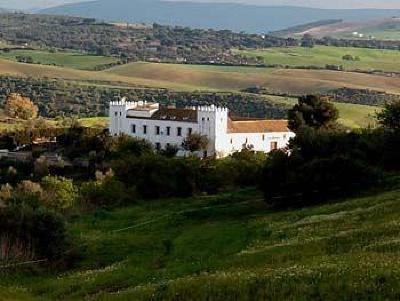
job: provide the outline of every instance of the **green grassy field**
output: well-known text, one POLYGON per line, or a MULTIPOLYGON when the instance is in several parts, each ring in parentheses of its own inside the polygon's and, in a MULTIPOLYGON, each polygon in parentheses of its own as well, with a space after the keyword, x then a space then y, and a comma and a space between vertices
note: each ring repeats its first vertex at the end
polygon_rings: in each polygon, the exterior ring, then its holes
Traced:
POLYGON ((400 214, 399 191, 386 192, 375 196, 356 198, 333 204, 283 212, 270 212, 258 192, 250 190, 238 193, 184 200, 164 200, 139 203, 123 209, 82 214, 73 218, 68 225, 68 231, 82 256, 71 271, 57 273, 50 271, 42 276, 15 274, 11 277, 3 274, 0 279, 1 283, 0 300, 222 300, 397 300, 400 293, 398 282, 400 278, 400 244, 398 239, 400 214))
POLYGON ((359 48, 317 46, 313 48, 296 47, 276 48, 272 48, 261 50, 237 50, 234 52, 244 55, 253 57, 260 56, 264 58, 266 64, 279 64, 293 66, 314 66, 325 67, 326 64, 343 65, 346 70, 355 70, 353 69, 367 70, 400 71, 400 55, 399 51, 391 50, 386 50, 359 48), (347 54, 360 57, 360 61, 348 61, 341 59, 347 54))
MULTIPOLYGON (((114 63, 118 62, 116 58, 111 57, 88 55, 78 53, 70 52, 58 52, 52 53, 48 51, 36 50, 13 50, 9 52, 0 51, 0 58, 16 61, 16 56, 32 57, 33 61, 38 64, 49 65, 54 65, 66 67, 75 69, 84 70, 94 70, 96 66, 114 63)), ((1 43, 0 46, 1 49, 1 43)))

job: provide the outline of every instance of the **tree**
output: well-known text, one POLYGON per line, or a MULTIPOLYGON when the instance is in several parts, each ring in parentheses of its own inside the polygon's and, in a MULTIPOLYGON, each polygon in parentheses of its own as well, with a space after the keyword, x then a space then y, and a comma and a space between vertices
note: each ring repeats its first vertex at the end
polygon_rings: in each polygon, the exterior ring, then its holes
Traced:
POLYGON ((207 149, 209 142, 207 136, 198 134, 196 133, 192 133, 194 134, 189 134, 186 138, 183 143, 183 148, 188 151, 193 152, 207 149))
POLYGON ((304 35, 301 40, 301 46, 304 47, 313 48, 315 44, 314 37, 313 39, 312 35, 308 34, 304 34, 304 35))
POLYGON ((319 96, 311 95, 299 97, 298 103, 288 112, 289 127, 292 131, 297 132, 305 127, 309 127, 317 129, 323 128, 327 128, 338 124, 336 122, 339 116, 338 111, 333 104, 326 99, 319 96))
POLYGON ((37 118, 38 114, 38 108, 28 97, 24 97, 19 94, 13 93, 7 97, 6 103, 4 109, 7 115, 13 118, 18 118, 26 120, 31 119, 37 118))
POLYGON ((398 102, 389 103, 385 105, 384 109, 376 114, 378 121, 382 127, 389 129, 395 130, 399 130, 400 128, 400 101, 396 101, 398 102))

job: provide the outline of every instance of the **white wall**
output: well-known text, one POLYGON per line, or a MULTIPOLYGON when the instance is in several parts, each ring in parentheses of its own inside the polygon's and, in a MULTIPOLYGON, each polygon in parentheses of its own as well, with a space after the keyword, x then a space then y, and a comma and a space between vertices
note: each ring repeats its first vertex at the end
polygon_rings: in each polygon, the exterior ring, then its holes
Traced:
POLYGON ((184 140, 188 134, 188 129, 191 128, 193 133, 199 132, 199 128, 198 123, 173 121, 173 122, 165 120, 140 119, 136 118, 126 118, 123 124, 122 132, 128 135, 130 135, 141 139, 145 139, 154 144, 159 143, 161 144, 161 148, 165 148, 167 144, 174 145, 181 147, 184 140), (182 135, 180 136, 177 135, 177 129, 178 127, 182 128, 182 135), (156 126, 160 126, 160 135, 156 135, 156 126), (136 133, 132 133, 132 125, 136 125, 136 133), (147 134, 144 134, 143 127, 145 124, 147 127, 147 134), (168 125, 170 128, 170 136, 167 135, 167 129, 168 125))
POLYGON ((284 148, 288 145, 290 138, 294 137, 294 133, 288 132, 281 133, 232 133, 227 135, 225 140, 219 146, 216 151, 221 157, 226 156, 235 152, 242 150, 244 145, 248 147, 252 147, 252 150, 262 152, 268 152, 272 151, 271 146, 271 142, 277 142, 277 148, 279 149, 284 148))

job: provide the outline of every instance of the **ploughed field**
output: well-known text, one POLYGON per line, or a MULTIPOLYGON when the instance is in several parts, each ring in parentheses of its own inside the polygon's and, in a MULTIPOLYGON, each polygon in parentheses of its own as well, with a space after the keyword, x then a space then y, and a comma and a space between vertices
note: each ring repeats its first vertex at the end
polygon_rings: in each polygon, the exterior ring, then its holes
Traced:
POLYGON ((0 274, 0 300, 249 300, 397 300, 400 295, 400 260, 400 244, 398 234, 400 230, 400 205, 398 201, 399 191, 390 191, 373 196, 353 198, 326 205, 281 212, 270 212, 258 191, 247 190, 241 192, 181 200, 163 200, 137 203, 128 207, 114 210, 80 214, 70 219, 67 229, 80 255, 73 269, 63 272, 49 271, 40 275, 33 268, 30 274, 17 273, 12 275, 0 274))

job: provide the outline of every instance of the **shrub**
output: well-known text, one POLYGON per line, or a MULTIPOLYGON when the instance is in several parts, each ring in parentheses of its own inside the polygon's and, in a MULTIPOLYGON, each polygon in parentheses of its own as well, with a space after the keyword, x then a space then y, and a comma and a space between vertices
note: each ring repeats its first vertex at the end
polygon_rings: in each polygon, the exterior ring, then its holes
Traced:
POLYGON ((291 156, 281 151, 273 153, 267 160, 262 178, 261 185, 267 203, 276 208, 282 208, 299 207, 322 203, 328 200, 357 193, 366 189, 374 184, 379 182, 381 178, 381 174, 378 169, 373 168, 369 166, 362 161, 340 155, 336 155, 328 158, 321 158, 317 157, 309 161, 303 159, 296 156, 291 156))
POLYGON ((47 209, 42 207, 32 207, 20 201, 16 201, 16 205, 11 205, 4 208, 0 209, 0 260, 6 262, 23 260, 44 259, 54 260, 61 256, 67 245, 67 241, 64 223, 62 217, 47 209))
POLYGON ((128 185, 132 185, 136 187, 138 194, 142 197, 147 199, 165 197, 171 197, 175 196, 182 197, 187 197, 192 195, 196 191, 200 160, 193 158, 181 159, 183 158, 169 158, 159 155, 152 154, 150 155, 144 155, 140 157, 132 156, 126 157, 122 159, 114 161, 113 165, 113 169, 116 173, 116 178, 128 185))
POLYGON ((49 176, 43 178, 41 182, 44 191, 43 192, 42 199, 44 203, 47 207, 52 208, 58 210, 64 210, 72 207, 77 199, 77 189, 74 184, 72 180, 61 177, 49 176))
POLYGON ((98 172, 96 181, 85 182, 81 186, 80 191, 83 204, 87 206, 92 206, 111 207, 123 204, 134 201, 136 197, 134 189, 126 189, 123 183, 117 180, 111 172, 105 174, 105 175, 98 172))

